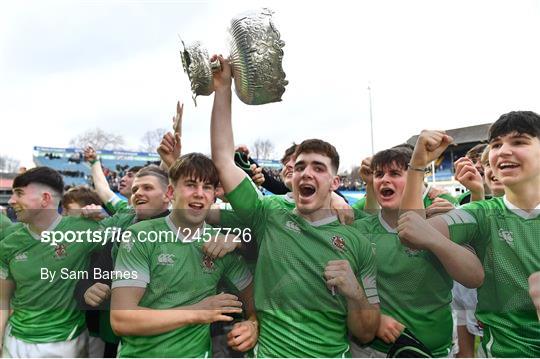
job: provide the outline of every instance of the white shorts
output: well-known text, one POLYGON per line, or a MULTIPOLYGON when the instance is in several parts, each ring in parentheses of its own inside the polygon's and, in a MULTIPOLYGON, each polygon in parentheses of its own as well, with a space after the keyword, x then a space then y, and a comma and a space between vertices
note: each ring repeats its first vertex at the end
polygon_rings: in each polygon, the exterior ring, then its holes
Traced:
POLYGON ((78 336, 76 338, 66 341, 47 343, 29 343, 19 339, 11 335, 11 325, 7 325, 4 337, 2 355, 3 358, 27 358, 31 357, 54 358, 64 357, 79 358, 87 357, 88 335, 88 331, 86 330, 78 336))
POLYGON ((354 341, 350 340, 350 351, 352 358, 386 358, 387 354, 376 350, 368 346, 366 346, 362 347, 355 343, 354 341))
POLYGON ((91 358, 100 358, 104 356, 105 350, 105 342, 99 337, 91 336, 90 334, 88 342, 88 357, 91 358))

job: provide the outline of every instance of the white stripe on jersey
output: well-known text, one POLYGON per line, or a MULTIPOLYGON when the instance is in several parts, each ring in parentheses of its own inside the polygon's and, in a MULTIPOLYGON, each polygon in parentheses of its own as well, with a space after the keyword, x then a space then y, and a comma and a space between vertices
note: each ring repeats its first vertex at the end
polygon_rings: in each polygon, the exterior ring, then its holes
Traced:
POLYGON ((450 211, 445 214, 441 215, 441 216, 449 226, 455 224, 463 224, 470 223, 468 224, 476 223, 476 219, 470 214, 464 210, 458 208, 450 211))

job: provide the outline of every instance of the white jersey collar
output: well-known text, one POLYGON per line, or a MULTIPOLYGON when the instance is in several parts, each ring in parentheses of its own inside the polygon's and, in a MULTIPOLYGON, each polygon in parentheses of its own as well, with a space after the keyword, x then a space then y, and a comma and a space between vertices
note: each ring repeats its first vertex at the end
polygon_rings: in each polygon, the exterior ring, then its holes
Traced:
POLYGON ((397 228, 394 228, 389 225, 384 219, 382 215, 382 210, 379 210, 378 217, 381 224, 386 231, 390 233, 394 233, 397 234, 397 228))
POLYGON ((331 215, 316 221, 311 221, 304 217, 298 212, 297 208, 294 208, 294 213, 312 226, 317 227, 325 225, 333 222, 337 220, 339 218, 335 215, 331 215))
POLYGON ((540 204, 535 207, 530 213, 520 208, 513 204, 508 200, 506 195, 503 196, 503 201, 508 210, 509 210, 518 216, 524 219, 532 219, 538 217, 540 214, 540 204))
MULTIPOLYGON (((62 219, 62 216, 59 214, 58 213, 56 217, 53 221, 48 228, 44 230, 49 232, 54 230, 58 225, 62 219)), ((39 240, 41 240, 41 235, 36 233, 31 230, 29 225, 27 224, 25 224, 26 227, 28 231, 34 239, 39 240)))
POLYGON ((293 193, 291 192, 287 192, 283 197, 286 201, 291 203, 295 203, 294 196, 293 198, 293 193))

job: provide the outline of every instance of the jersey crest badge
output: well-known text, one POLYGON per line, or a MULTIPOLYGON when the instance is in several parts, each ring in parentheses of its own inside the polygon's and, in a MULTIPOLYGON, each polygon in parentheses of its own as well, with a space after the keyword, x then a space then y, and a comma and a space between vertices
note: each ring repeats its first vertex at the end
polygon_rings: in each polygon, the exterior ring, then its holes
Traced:
POLYGON ((128 253, 131 252, 133 246, 133 242, 131 239, 128 241, 124 241, 121 243, 121 247, 125 248, 125 249, 128 253))
POLYGON ((336 235, 331 238, 331 241, 334 247, 338 249, 340 251, 344 251, 345 249, 345 242, 343 238, 339 236, 336 235))
POLYGON ((55 247, 54 251, 55 253, 55 258, 58 259, 64 258, 67 255, 66 250, 66 246, 63 244, 59 244, 55 247))
POLYGON ((500 228, 498 232, 499 239, 502 241, 505 241, 509 246, 513 246, 514 243, 513 234, 511 231, 500 228))
POLYGON ((208 255, 204 255, 202 259, 202 260, 201 264, 204 272, 209 273, 213 272, 215 269, 215 264, 213 259, 209 256, 208 255))

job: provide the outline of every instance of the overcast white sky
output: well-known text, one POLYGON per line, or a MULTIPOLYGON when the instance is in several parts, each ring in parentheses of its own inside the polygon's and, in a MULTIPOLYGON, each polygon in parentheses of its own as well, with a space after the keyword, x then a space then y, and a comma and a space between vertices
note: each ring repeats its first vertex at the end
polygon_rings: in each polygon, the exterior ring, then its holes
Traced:
POLYGON ((65 147, 71 138, 84 131, 96 127, 124 135, 128 149, 138 150, 144 131, 169 126, 177 98, 185 101, 183 152, 209 152, 209 125, 212 97, 199 97, 197 108, 191 99, 188 79, 181 68, 179 34, 187 43, 199 39, 212 52, 226 53, 226 30, 235 14, 266 5, 276 11, 275 21, 285 43, 284 69, 289 83, 281 103, 248 107, 235 98, 233 102, 233 118, 236 142, 251 145, 258 137, 273 140, 277 158, 291 142, 316 137, 328 140, 336 146, 342 157, 341 171, 348 169, 371 153, 368 84, 372 87, 375 151, 404 141, 424 128, 446 129, 495 121, 501 113, 519 109, 540 111, 540 0, 435 1, 391 0, 350 1, 235 1, 39 1, 5 0, 0 3, 0 108, 1 130, 0 153, 20 159, 22 164, 30 165, 33 145, 65 147))

